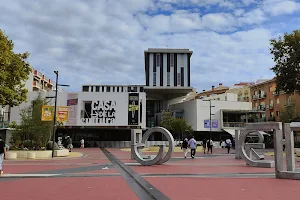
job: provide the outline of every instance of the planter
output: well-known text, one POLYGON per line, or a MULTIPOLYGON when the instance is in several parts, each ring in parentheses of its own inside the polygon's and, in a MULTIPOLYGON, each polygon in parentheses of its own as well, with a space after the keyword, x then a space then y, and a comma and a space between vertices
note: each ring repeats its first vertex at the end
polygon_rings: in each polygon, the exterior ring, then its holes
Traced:
POLYGON ((35 156, 35 152, 28 152, 27 154, 27 158, 30 159, 35 159, 36 155, 35 156))
POLYGON ((6 155, 6 159, 9 160, 17 159, 17 153, 15 152, 7 152, 6 155))

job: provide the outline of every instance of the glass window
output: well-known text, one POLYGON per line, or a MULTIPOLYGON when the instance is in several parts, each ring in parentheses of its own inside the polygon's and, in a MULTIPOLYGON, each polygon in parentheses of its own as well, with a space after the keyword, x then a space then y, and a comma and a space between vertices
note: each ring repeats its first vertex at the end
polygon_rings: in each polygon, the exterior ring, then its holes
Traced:
POLYGON ((89 90, 89 86, 83 86, 83 92, 88 92, 89 90))
POLYGON ((153 72, 153 85, 156 86, 156 72, 153 72))
POLYGON ((174 54, 170 54, 170 66, 173 67, 174 67, 174 54))
POLYGON ((178 73, 177 76, 177 85, 180 86, 181 86, 181 73, 178 73))
POLYGON ((156 66, 159 67, 160 65, 160 54, 156 54, 156 66))
POLYGON ((276 99, 276 100, 277 105, 278 104, 280 103, 279 98, 276 99))
POLYGON ((110 86, 106 86, 106 92, 110 92, 110 86))
POLYGON ((100 86, 96 86, 96 92, 99 92, 100 90, 100 86))
POLYGON ((167 72, 167 85, 170 86, 170 72, 167 72))

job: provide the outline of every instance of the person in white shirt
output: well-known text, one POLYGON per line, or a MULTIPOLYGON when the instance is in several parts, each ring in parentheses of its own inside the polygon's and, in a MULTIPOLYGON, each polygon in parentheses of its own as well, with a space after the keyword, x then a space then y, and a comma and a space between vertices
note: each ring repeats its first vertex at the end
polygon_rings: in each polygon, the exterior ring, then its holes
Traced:
POLYGON ((189 139, 188 144, 191 150, 191 157, 194 158, 195 156, 197 145, 197 143, 195 139, 194 140, 194 136, 192 136, 190 140, 189 139))
POLYGON ((208 140, 207 141, 207 145, 208 151, 207 149, 207 154, 209 154, 209 150, 210 151, 212 155, 213 142, 211 138, 208 140))
POLYGON ((231 146, 231 140, 229 138, 225 140, 227 141, 225 142, 226 144, 227 152, 229 155, 231 146))
POLYGON ((81 148, 84 148, 84 139, 82 137, 80 142, 81 144, 81 148))

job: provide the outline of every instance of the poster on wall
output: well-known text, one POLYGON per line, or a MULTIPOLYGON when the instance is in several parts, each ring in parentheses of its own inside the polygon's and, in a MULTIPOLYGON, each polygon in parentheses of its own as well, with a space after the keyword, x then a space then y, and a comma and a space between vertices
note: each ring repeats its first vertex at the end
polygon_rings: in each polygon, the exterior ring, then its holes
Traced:
POLYGON ((139 123, 139 105, 139 93, 129 93, 128 106, 128 125, 138 125, 139 123))
MULTIPOLYGON (((214 128, 218 128, 218 120, 216 119, 212 119, 211 123, 212 122, 211 124, 213 129, 214 128)), ((210 120, 204 120, 204 128, 210 128, 210 120)))
POLYGON ((68 120, 66 124, 67 125, 76 125, 77 123, 77 114, 78 98, 78 93, 68 93, 67 106, 69 107, 68 120))
POLYGON ((56 117, 57 121, 62 122, 67 122, 68 120, 68 106, 59 106, 57 109, 57 115, 56 117))
POLYGON ((42 112, 41 121, 53 121, 54 115, 54 107, 52 106, 51 106, 46 105, 42 106, 42 112))
MULTIPOLYGON (((54 117, 54 106, 45 105, 43 106, 42 107, 42 112, 41 121, 53 121, 54 117)), ((56 120, 60 122, 66 122, 68 119, 68 106, 57 106, 56 115, 56 120)))

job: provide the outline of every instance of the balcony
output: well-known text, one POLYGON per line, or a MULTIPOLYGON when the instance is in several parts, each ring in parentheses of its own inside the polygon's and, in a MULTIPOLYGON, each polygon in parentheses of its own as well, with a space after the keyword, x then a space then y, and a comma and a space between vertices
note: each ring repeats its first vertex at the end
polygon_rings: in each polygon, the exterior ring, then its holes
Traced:
POLYGON ((266 118, 264 117, 260 118, 258 118, 253 121, 257 122, 266 122, 266 118))
POLYGON ((272 104, 267 105, 269 106, 269 109, 273 109, 274 107, 274 105, 272 104))
POLYGON ((37 71, 38 70, 34 70, 34 76, 39 78, 42 79, 43 78, 43 74, 42 73, 37 71))
POLYGON ((234 128, 245 127, 247 123, 245 122, 223 122, 223 128, 234 128))
POLYGON ((36 81, 33 81, 33 87, 35 88, 42 89, 43 88, 42 84, 36 81))
POLYGON ((249 97, 243 97, 243 100, 247 102, 249 101, 249 97))
POLYGON ((261 99, 265 98, 266 96, 266 94, 259 94, 258 98, 261 99))
POLYGON ((266 109, 264 105, 261 105, 257 108, 260 110, 261 110, 265 111, 266 109))
POLYGON ((273 92, 273 96, 275 96, 279 95, 279 93, 275 91, 273 92))
POLYGON ((48 84, 51 84, 49 85, 54 86, 54 83, 50 78, 48 84))
POLYGON ((258 95, 253 95, 252 99, 254 100, 258 99, 258 95))
POLYGON ((50 79, 48 78, 44 75, 43 76, 43 80, 47 83, 49 83, 50 79))

